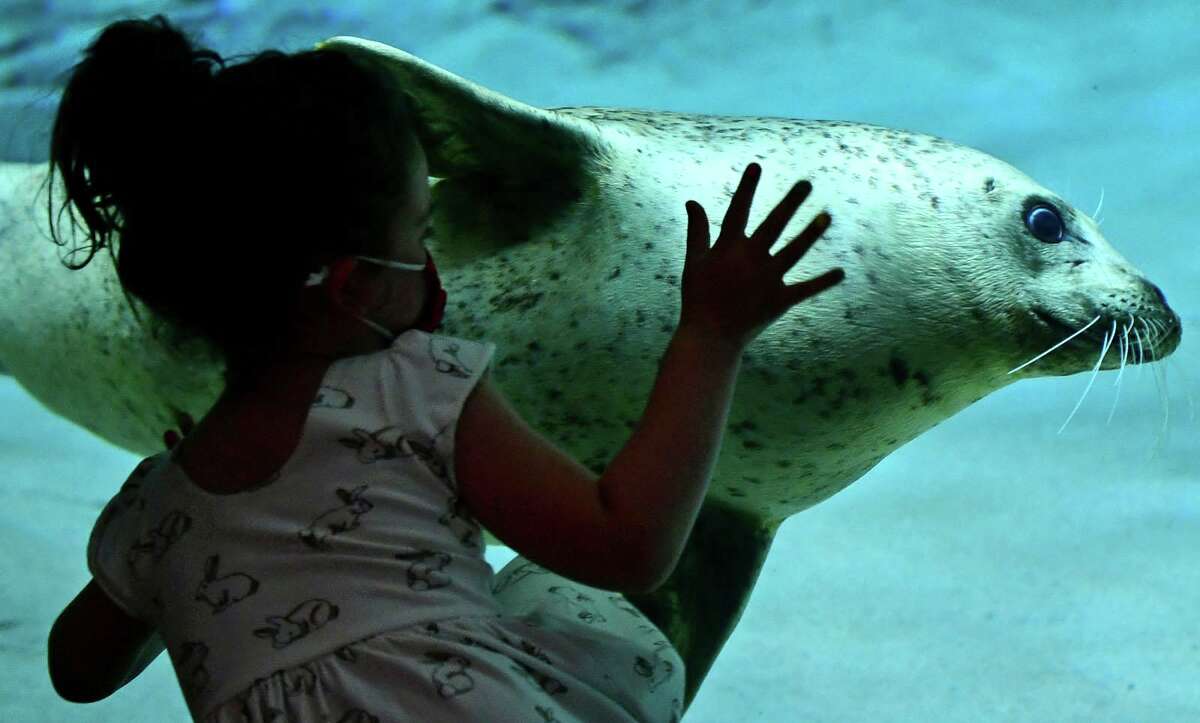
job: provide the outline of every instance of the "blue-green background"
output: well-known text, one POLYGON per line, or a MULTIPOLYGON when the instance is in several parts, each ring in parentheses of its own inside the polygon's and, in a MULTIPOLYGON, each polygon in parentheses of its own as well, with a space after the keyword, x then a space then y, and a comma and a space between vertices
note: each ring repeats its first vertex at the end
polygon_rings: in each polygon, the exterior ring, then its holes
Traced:
MULTIPOLYGON (((993 395, 901 449, 847 491, 785 523, 743 619, 684 720, 709 723, 744 721, 1200 721, 1200 454, 1193 400, 1199 394, 1197 196, 1200 179, 1200 4, 1193 2, 799 2, 769 1, 347 2, 335 3, 219 1, 129 2, 0 0, 0 160, 45 160, 59 77, 105 23, 163 12, 226 56, 273 47, 296 51, 333 34, 358 35, 392 44, 493 89, 537 106, 602 105, 705 113, 855 120, 930 133, 985 150, 1015 165, 1091 214, 1104 190, 1103 229, 1114 246, 1163 289, 1185 323, 1184 343, 1168 363, 1126 371, 1111 424, 1116 372, 1102 373, 1070 426, 1057 434, 1087 384, 1087 375, 1025 382, 993 395)), ((57 699, 46 676, 44 641, 53 618, 87 580, 83 543, 100 508, 137 460, 48 412, 9 377, 0 379, 0 721, 176 721, 187 715, 165 655, 130 685, 102 703, 79 707, 57 699)))

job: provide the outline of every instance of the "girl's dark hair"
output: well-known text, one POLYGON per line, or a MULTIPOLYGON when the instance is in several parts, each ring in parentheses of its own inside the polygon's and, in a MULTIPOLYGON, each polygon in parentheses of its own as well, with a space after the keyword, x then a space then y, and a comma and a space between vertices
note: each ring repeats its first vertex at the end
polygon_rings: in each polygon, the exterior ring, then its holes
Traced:
POLYGON ((229 66, 216 52, 199 46, 159 14, 147 20, 125 20, 106 26, 71 72, 54 122, 50 151, 51 235, 57 245, 64 245, 53 229, 53 176, 57 166, 67 193, 59 213, 74 204, 88 229, 88 258, 68 268, 81 269, 107 245, 122 286, 177 329, 210 339, 225 358, 227 383, 239 377, 282 340, 308 274, 330 259, 353 254, 379 254, 389 219, 396 209, 412 153, 405 128, 412 129, 411 105, 386 75, 331 49, 288 53, 270 49, 229 66))

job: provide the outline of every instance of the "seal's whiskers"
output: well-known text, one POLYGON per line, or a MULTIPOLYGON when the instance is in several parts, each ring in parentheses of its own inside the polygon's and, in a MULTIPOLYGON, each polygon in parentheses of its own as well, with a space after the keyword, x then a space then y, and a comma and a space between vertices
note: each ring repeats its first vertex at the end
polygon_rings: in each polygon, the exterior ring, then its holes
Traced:
POLYGON ((1168 368, 1172 369, 1183 377, 1183 386, 1185 397, 1188 401, 1189 413, 1189 420, 1194 423, 1196 420, 1196 414, 1194 402, 1191 392, 1191 380, 1184 370, 1186 368, 1182 365, 1173 365, 1173 361, 1169 358, 1164 361, 1168 368))
MULTIPOLYGON (((1161 367, 1156 365, 1153 370, 1156 387, 1163 405, 1164 411, 1163 425, 1156 436, 1155 442, 1150 455, 1150 459, 1156 459, 1164 446, 1169 426, 1169 402, 1166 378, 1161 367)), ((1159 357, 1155 342, 1156 337, 1166 336, 1161 333, 1161 328, 1144 319, 1139 319, 1147 333, 1146 342, 1150 349, 1151 353, 1155 358, 1159 357)))
POLYGON ((1091 376, 1087 385, 1079 400, 1065 422, 1057 432, 1061 434, 1080 407, 1094 383, 1104 359, 1107 354, 1112 342, 1116 335, 1116 322, 1114 319, 1112 333, 1106 332, 1105 333, 1101 354, 1093 368, 1091 376))
POLYGON ((1077 336, 1085 331, 1092 325, 1098 321, 1101 317, 1099 315, 1082 328, 1072 334, 1032 359, 1009 371, 1008 374, 1011 374, 1039 360, 1070 341, 1077 336))
POLYGON ((1110 424, 1118 404, 1120 393, 1120 384, 1129 354, 1130 348, 1129 333, 1133 326, 1134 321, 1131 315, 1129 326, 1124 326, 1120 337, 1121 357, 1121 362, 1114 385, 1116 391, 1113 404, 1106 422, 1106 426, 1110 424))
MULTIPOLYGON (((1156 365, 1153 369, 1155 384, 1163 401, 1165 410, 1164 415, 1164 431, 1169 419, 1169 404, 1166 396, 1165 381, 1162 377, 1162 369, 1156 365)), ((1149 346, 1151 354, 1154 358, 1158 357, 1155 340, 1158 335, 1155 328, 1145 319, 1139 319, 1143 327, 1146 331, 1146 344, 1149 346)))
POLYGON ((1137 338, 1138 348, 1138 366, 1139 364, 1138 378, 1140 379, 1144 365, 1144 343, 1138 330, 1135 327, 1133 331, 1137 338))
POLYGON ((1132 342, 1129 337, 1134 330, 1135 319, 1133 315, 1129 315, 1129 324, 1123 327, 1121 343, 1123 348, 1122 363, 1116 380, 1114 386, 1119 385, 1126 364, 1127 358, 1132 347, 1132 342))
POLYGON ((1100 199, 1098 205, 1095 211, 1092 216, 1095 221, 1098 228, 1102 223, 1101 219, 1099 218, 1099 214, 1102 208, 1104 197, 1104 190, 1103 186, 1101 190, 1100 199))

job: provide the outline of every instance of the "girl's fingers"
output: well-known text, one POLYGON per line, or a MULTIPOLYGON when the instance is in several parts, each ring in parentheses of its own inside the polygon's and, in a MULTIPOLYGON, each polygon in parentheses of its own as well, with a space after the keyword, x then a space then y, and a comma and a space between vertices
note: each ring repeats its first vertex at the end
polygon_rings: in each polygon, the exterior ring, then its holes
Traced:
POLYGON ((687 246, 687 258, 697 258, 710 249, 710 240, 709 225, 706 213, 701 205, 694 201, 690 201, 685 204, 688 215, 687 246))
POLYGON ((746 237, 745 230, 753 198, 761 173, 761 167, 756 163, 749 163, 735 192, 722 222, 720 238, 732 238, 740 240, 746 237))
POLYGON ((812 189, 811 183, 803 179, 794 185, 760 225, 753 235, 754 240, 768 250, 772 247, 801 204, 806 200, 812 189))
POLYGON ((830 226, 832 222, 831 216, 826 212, 821 212, 790 242, 773 257, 779 271, 783 273, 790 269, 798 262, 817 240, 830 226))
POLYGON ((784 302, 786 310, 799 303, 818 294, 827 289, 841 282, 845 276, 843 268, 836 268, 817 277, 795 284, 785 286, 786 292, 784 302))

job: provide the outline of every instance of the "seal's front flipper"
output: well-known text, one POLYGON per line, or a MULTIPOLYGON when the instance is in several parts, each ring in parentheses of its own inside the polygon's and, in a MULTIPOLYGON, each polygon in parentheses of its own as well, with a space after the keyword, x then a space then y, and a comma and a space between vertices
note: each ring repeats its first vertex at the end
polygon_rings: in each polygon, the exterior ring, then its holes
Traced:
POLYGON ((317 45, 318 49, 333 49, 384 71, 383 77, 394 83, 394 92, 406 94, 416 116, 415 132, 426 153, 430 176, 437 179, 432 188, 434 214, 431 250, 444 268, 451 269, 544 234, 544 229, 573 208, 596 185, 596 169, 604 167, 611 148, 595 124, 560 112, 533 107, 488 89, 386 44, 348 36, 337 36, 317 45), (453 239, 453 244, 440 244, 439 239, 453 239))
POLYGON ((672 643, 684 661, 686 680, 685 707, 690 705, 710 667, 739 620, 778 527, 710 500, 703 505, 677 567, 663 586, 647 595, 626 595, 627 599, 653 621, 672 643))
POLYGON ((426 151, 431 177, 447 178, 481 174, 503 177, 517 184, 539 177, 544 178, 547 171, 568 172, 580 167, 588 155, 599 152, 603 144, 593 126, 565 115, 525 104, 472 82, 410 54, 386 44, 350 36, 337 36, 317 44, 317 48, 337 50, 386 71, 387 76, 394 80, 398 91, 407 94, 419 118, 417 133, 426 151))

